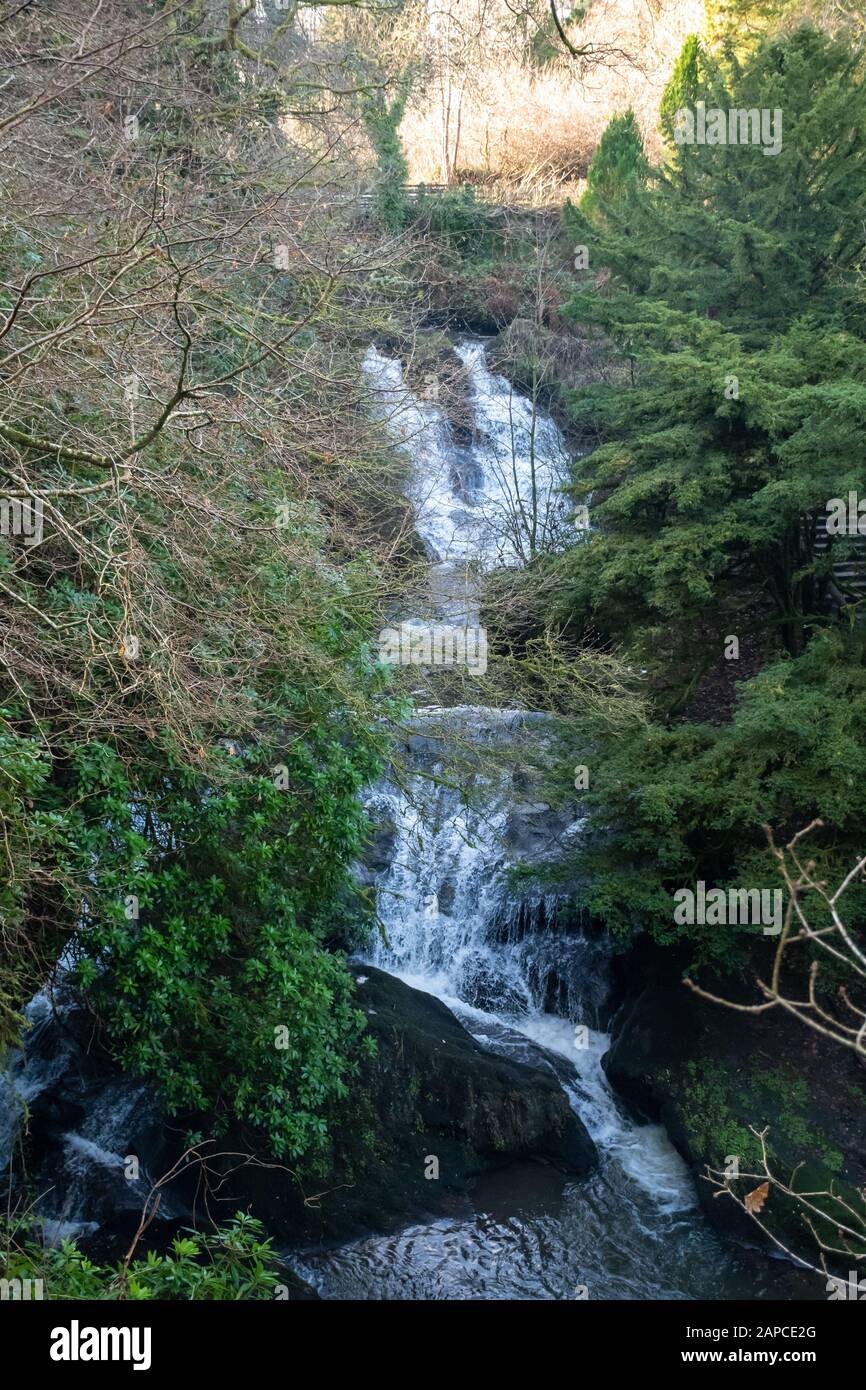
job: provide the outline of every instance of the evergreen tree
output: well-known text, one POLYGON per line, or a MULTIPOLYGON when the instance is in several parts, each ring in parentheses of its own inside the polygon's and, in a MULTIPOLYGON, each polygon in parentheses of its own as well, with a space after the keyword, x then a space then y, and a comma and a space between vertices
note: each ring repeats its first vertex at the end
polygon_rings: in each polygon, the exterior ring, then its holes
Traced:
POLYGON ((864 249, 866 101, 857 53, 805 27, 786 39, 765 43, 739 73, 689 49, 681 73, 702 74, 694 93, 710 107, 782 110, 782 149, 770 156, 758 145, 692 145, 687 159, 630 181, 622 199, 568 214, 571 232, 591 247, 592 264, 611 268, 610 282, 580 287, 569 307, 572 317, 602 329, 620 348, 621 381, 572 393, 575 420, 604 441, 583 463, 573 491, 581 499, 592 493, 595 531, 591 543, 574 548, 563 565, 569 617, 579 610, 604 631, 642 646, 646 660, 673 621, 678 626, 665 661, 675 687, 716 654, 721 636, 757 627, 779 633, 790 654, 801 650, 810 624, 823 622, 819 590, 827 574, 814 552, 815 518, 828 501, 862 482, 861 439, 866 416, 866 355, 863 312, 854 274, 864 249))
MULTIPOLYGON (((567 312, 603 333, 617 355, 607 381, 571 392, 572 416, 597 445, 579 462, 573 495, 590 503, 591 532, 558 561, 559 618, 574 627, 586 625, 626 648, 649 677, 655 719, 616 738, 599 729, 582 731, 596 772, 587 799, 592 833, 581 858, 588 908, 615 926, 645 925, 665 941, 674 937, 671 893, 690 880, 768 886, 763 824, 790 835, 820 815, 826 826, 812 848, 828 881, 848 872, 866 814, 858 736, 864 689, 864 651, 856 595, 839 617, 827 600, 830 561, 816 546, 816 530, 829 501, 863 489, 862 443, 866 429, 866 325, 861 272, 866 234, 866 114, 862 54, 849 44, 805 28, 762 43, 741 63, 711 56, 690 39, 666 94, 662 123, 671 139, 678 106, 782 110, 781 150, 767 155, 758 144, 671 145, 662 166, 623 181, 616 193, 566 213, 570 234, 590 247, 592 265, 611 272, 581 281, 567 312), (694 697, 707 671, 737 683, 737 663, 725 668, 726 643, 731 636, 750 642, 765 664, 757 676, 735 684, 733 717, 698 723, 694 697)), ((700 951, 738 954, 730 939, 701 937, 700 951)), ((850 908, 859 926, 866 908, 860 897, 850 908)))
POLYGON ((697 35, 690 35, 686 40, 665 87, 659 107, 659 124, 668 141, 672 143, 674 136, 673 128, 677 111, 684 107, 693 108, 699 95, 700 74, 699 65, 702 52, 700 41, 697 35))
POLYGON ((633 111, 629 109, 624 115, 615 117, 605 130, 593 157, 587 176, 587 188, 580 205, 584 213, 591 218, 603 219, 605 206, 612 201, 620 202, 628 196, 630 182, 646 177, 648 169, 643 143, 633 111))

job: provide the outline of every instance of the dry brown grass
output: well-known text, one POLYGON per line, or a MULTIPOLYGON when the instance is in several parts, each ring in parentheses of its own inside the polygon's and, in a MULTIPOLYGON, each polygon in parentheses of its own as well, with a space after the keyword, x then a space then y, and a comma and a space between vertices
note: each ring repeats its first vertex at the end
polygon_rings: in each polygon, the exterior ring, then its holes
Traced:
MULTIPOLYGON (((655 149, 657 110, 665 82, 687 35, 703 28, 704 0, 677 0, 673 5, 656 0, 605 0, 593 7, 580 39, 612 51, 603 62, 584 64, 566 58, 544 69, 529 69, 515 57, 505 59, 500 51, 491 51, 488 61, 471 73, 463 98, 456 176, 517 194, 520 200, 538 203, 559 201, 578 192, 599 136, 612 116, 633 107, 651 151, 655 149)), ((413 181, 440 182, 443 178, 441 159, 441 113, 434 83, 408 112, 401 129, 413 181)))

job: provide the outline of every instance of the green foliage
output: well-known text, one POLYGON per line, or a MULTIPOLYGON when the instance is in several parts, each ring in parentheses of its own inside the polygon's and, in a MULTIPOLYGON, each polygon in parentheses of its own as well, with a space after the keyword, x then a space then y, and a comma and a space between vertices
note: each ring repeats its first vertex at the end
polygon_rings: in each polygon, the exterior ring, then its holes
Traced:
MULTIPOLYGON (((387 676, 370 654, 382 585, 370 538, 383 501, 375 486, 377 436, 362 410, 346 410, 347 383, 358 381, 357 341, 371 335, 367 278, 377 265, 376 236, 367 229, 356 281, 349 229, 340 220, 311 218, 297 237, 298 203, 285 199, 318 166, 314 155, 273 128, 275 65, 244 69, 242 41, 222 16, 198 5, 156 15, 137 81, 159 83, 162 100, 144 103, 139 140, 125 140, 118 104, 88 86, 86 146, 62 103, 42 111, 50 135, 32 172, 17 170, 0 252, 6 311, 29 271, 49 266, 6 325, 8 350, 34 365, 32 334, 57 334, 65 352, 39 351, 38 367, 0 403, 3 461, 25 485, 52 498, 43 543, 28 550, 13 536, 0 539, 4 600, 0 649, 0 911, 0 1043, 15 1040, 20 1006, 65 956, 69 981, 95 1015, 95 1037, 127 1068, 156 1081, 171 1111, 206 1113, 216 1133, 238 1125, 275 1157, 319 1165, 326 1161, 328 1119, 343 1098, 365 1044, 341 950, 364 937, 370 915, 351 889, 351 869, 367 831, 358 793, 382 768, 391 702, 387 676), (38 229, 32 227, 33 180, 77 189, 38 229), (109 263, 112 288, 135 312, 80 317, 103 293, 109 263)), ((33 65, 22 64, 19 108, 41 83, 40 44, 20 33, 33 65)), ((135 15, 118 12, 110 23, 135 27, 135 15)))
POLYGON ((464 254, 471 251, 473 262, 488 253, 492 246, 493 239, 489 222, 484 209, 478 202, 473 185, 465 184, 439 192, 429 194, 421 184, 414 209, 417 220, 427 222, 432 234, 441 239, 455 252, 464 254))
POLYGON ((32 860, 37 866, 56 852, 62 853, 64 834, 63 819, 50 810, 35 809, 51 770, 44 750, 35 739, 19 736, 8 723, 9 711, 0 710, 0 826, 2 830, 4 871, 0 880, 0 916, 7 967, 0 975, 0 1050, 17 1037, 21 1022, 17 1008, 32 982, 35 962, 23 924, 27 895, 33 886, 28 867, 32 860))
POLYGON ((661 97, 659 109, 659 127, 672 144, 676 112, 682 108, 693 109, 700 94, 700 68, 702 49, 698 36, 690 35, 685 41, 683 48, 674 65, 661 97))
POLYGON ((377 215, 385 228, 394 234, 403 229, 407 214, 407 203, 404 187, 408 179, 408 164, 399 135, 399 128, 403 118, 411 86, 408 75, 398 85, 396 94, 389 103, 384 88, 376 88, 364 94, 361 100, 361 113, 365 128, 377 159, 378 173, 375 190, 377 215))
MULTIPOLYGON (((809 1113, 811 1100, 810 1086, 788 1065, 767 1069, 757 1064, 753 1069, 732 1072, 713 1060, 689 1060, 683 1067, 681 1091, 683 1120, 691 1144, 714 1167, 723 1167, 729 1155, 738 1157, 741 1170, 757 1170, 761 1160, 761 1145, 752 1130, 768 1129, 767 1152, 771 1168, 786 1167, 795 1155, 810 1166, 809 1178, 826 1182, 828 1175, 838 1176, 844 1163, 841 1155, 829 1145, 825 1135, 812 1124, 809 1113)), ((805 1191, 808 1186, 801 1173, 800 1189, 805 1191)))
POLYGON ((144 1258, 135 1258, 125 1273, 122 1266, 110 1267, 94 1263, 67 1237, 57 1247, 44 1247, 31 1235, 7 1221, 0 1225, 0 1259, 3 1279, 42 1279, 45 1300, 117 1301, 121 1300, 212 1301, 272 1299, 280 1278, 277 1259, 259 1221, 241 1212, 213 1233, 194 1231, 175 1237, 168 1252, 162 1254, 150 1249, 144 1258))
MULTIPOLYGON (((866 305, 857 271, 863 254, 866 205, 866 93, 859 51, 804 27, 782 39, 764 41, 742 62, 721 63, 690 39, 664 96, 662 127, 680 105, 782 109, 784 126, 781 152, 767 157, 758 146, 682 146, 668 165, 616 183, 620 194, 589 199, 565 215, 569 232, 610 275, 582 282, 566 311, 575 321, 599 329, 611 345, 612 366, 601 383, 572 390, 569 409, 589 445, 570 490, 578 502, 590 497, 591 534, 557 560, 551 584, 556 618, 619 645, 646 675, 657 718, 616 737, 588 732, 582 760, 593 768, 588 801, 596 834, 583 866, 588 906, 621 930, 646 925, 663 941, 677 936, 670 894, 685 884, 773 886, 761 826, 768 822, 785 835, 820 815, 827 823, 815 851, 828 877, 846 869, 863 840, 865 767, 858 732, 864 713, 864 653, 855 594, 839 621, 827 596, 831 562, 816 549, 816 521, 830 499, 862 488, 862 441, 866 424, 866 305), (736 685, 734 718, 726 724, 683 721, 706 674, 736 682, 737 664, 723 660, 727 635, 755 643, 766 665, 759 675, 736 685)), ((701 937, 700 954, 743 958, 735 928, 701 937)), ((854 921, 862 920, 864 903, 852 893, 847 902, 854 921)))
MULTIPOLYGON (((367 711, 353 712, 339 693, 297 669, 261 666, 253 692, 258 729, 200 748, 200 767, 170 737, 142 742, 123 757, 104 741, 73 748, 62 786, 45 797, 61 814, 69 844, 76 848, 84 909, 70 950, 76 963, 72 977, 96 1007, 109 1045, 128 1068, 159 1081, 169 1109, 208 1109, 219 1128, 236 1119, 264 1132, 271 1152, 280 1158, 322 1154, 328 1108, 344 1096, 364 1018, 351 1006, 350 980, 339 956, 323 949, 348 893, 348 867, 359 851, 365 824, 358 793, 380 768, 381 736, 370 730, 367 711), (138 900, 138 917, 129 917, 129 898, 138 900)), ((373 668, 360 635, 347 621, 352 595, 345 582, 323 588, 317 609, 314 584, 307 582, 304 630, 308 656, 349 665, 358 695, 381 692, 384 677, 373 668)), ((264 632, 289 603, 298 612, 292 572, 265 563, 258 567, 258 615, 264 632)), ((256 590, 244 577, 247 604, 256 590)))
POLYGON ((733 1079, 726 1070, 714 1062, 689 1060, 683 1067, 684 1073, 679 1091, 682 1100, 684 1125, 690 1142, 698 1153, 704 1154, 713 1166, 723 1167, 729 1156, 736 1156, 743 1169, 753 1168, 759 1163, 761 1155, 760 1143, 750 1131, 747 1124, 735 1117, 731 1094, 733 1079))
MULTIPOLYGON (((359 853, 366 826, 358 792, 378 773, 386 744, 373 715, 389 711, 385 672, 374 665, 367 648, 366 565, 345 566, 339 574, 317 560, 308 570, 287 556, 318 537, 301 512, 294 528, 252 527, 246 564, 238 564, 234 537, 211 543, 211 574, 220 591, 219 618, 199 639, 203 669, 230 672, 251 640, 256 655, 237 700, 200 710, 193 728, 140 731, 137 720, 90 739, 74 727, 53 730, 45 748, 15 729, 27 726, 20 710, 9 710, 0 731, 0 807, 12 872, 2 890, 7 914, 6 1038, 14 1036, 13 1008, 39 980, 41 954, 27 951, 27 914, 42 899, 56 927, 40 948, 57 952, 70 931, 71 979, 97 1011, 104 1040, 126 1068, 159 1081, 169 1110, 208 1110, 218 1132, 234 1120, 255 1127, 276 1157, 320 1159, 326 1148, 327 1114, 343 1096, 356 1064, 364 1017, 351 1004, 351 982, 339 953, 326 949, 342 919, 351 919, 357 940, 365 912, 349 894, 349 867, 359 853), (254 619, 249 639, 232 620, 233 611, 254 619)), ((67 620, 86 608, 90 633, 67 641, 87 644, 102 624, 101 603, 89 589, 58 585, 50 592, 56 619, 67 620)), ((162 583, 180 586, 183 578, 156 540, 155 559, 162 583)))
POLYGON ((592 219, 604 217, 604 208, 610 202, 620 202, 628 196, 628 186, 632 181, 645 178, 648 171, 641 135, 633 112, 629 110, 621 116, 614 117, 605 130, 597 147, 587 174, 587 188, 580 205, 585 215, 592 219))
MULTIPOLYGON (((785 837, 820 815, 829 828, 810 845, 823 877, 831 882, 847 873, 866 820, 866 750, 860 733, 866 713, 866 671, 863 636, 831 631, 814 640, 800 658, 781 658, 740 687, 740 699, 732 722, 716 726, 686 722, 637 726, 614 737, 601 731, 580 759, 593 768, 586 800, 594 836, 580 863, 587 879, 583 903, 619 932, 645 925, 663 944, 690 935, 700 959, 743 963, 743 942, 759 943, 762 928, 730 925, 721 928, 675 925, 673 892, 702 878, 711 886, 781 887, 767 855, 763 824, 770 823, 785 837)), ((845 902, 850 924, 865 920, 866 895, 853 887, 845 902)), ((820 916, 819 905, 808 903, 806 911, 820 916)))
POLYGON ((788 122, 780 155, 768 159, 757 146, 682 146, 690 158, 668 175, 630 183, 622 208, 607 203, 603 223, 571 211, 570 228, 615 275, 611 286, 581 288, 567 310, 574 318, 597 325, 617 343, 624 373, 619 383, 574 391, 571 410, 579 427, 605 442, 584 461, 573 490, 579 498, 594 494, 592 544, 576 547, 563 571, 567 608, 589 610, 600 629, 651 649, 676 617, 681 661, 687 668, 719 642, 719 629, 741 633, 757 625, 780 633, 789 651, 801 651, 805 626, 821 608, 826 574, 813 551, 814 518, 829 497, 843 494, 860 476, 859 445, 866 413, 866 357, 862 340, 863 312, 851 274, 862 251, 866 180, 866 95, 850 51, 803 29, 784 43, 766 44, 725 93, 698 90, 723 106, 782 107, 788 122))

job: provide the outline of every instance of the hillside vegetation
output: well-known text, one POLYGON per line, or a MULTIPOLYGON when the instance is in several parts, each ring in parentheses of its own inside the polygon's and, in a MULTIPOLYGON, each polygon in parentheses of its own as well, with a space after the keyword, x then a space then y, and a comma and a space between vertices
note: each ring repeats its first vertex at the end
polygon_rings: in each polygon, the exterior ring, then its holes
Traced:
MULTIPOLYGON (((784 845, 809 825, 809 875, 787 899, 800 956, 773 975, 776 1006, 863 1058, 866 895, 861 867, 846 886, 844 923, 829 896, 866 851, 866 676, 859 532, 826 546, 827 506, 863 492, 866 425, 866 31, 857 1, 597 0, 580 7, 478 0, 321 0, 301 7, 234 0, 115 0, 106 6, 48 1, 0 16, 4 68, 0 346, 0 1046, 20 1042, 26 1001, 47 984, 88 1012, 95 1048, 153 1085, 190 1138, 242 1132, 250 1148, 302 1175, 333 1175, 357 1077, 375 1052, 345 959, 377 930, 375 904, 355 873, 373 834, 362 794, 400 755, 393 740, 416 701, 517 706, 547 713, 559 739, 542 790, 553 807, 580 799, 588 822, 579 849, 524 874, 557 887, 621 948, 648 937, 704 984, 770 974, 774 946, 754 922, 715 932, 676 919, 675 896, 685 883, 772 890, 782 881, 766 828, 784 845), (407 460, 372 407, 360 363, 371 342, 399 356, 413 388, 440 371, 458 428, 460 383, 448 334, 466 330, 490 335, 492 362, 565 430, 574 458, 566 494, 589 524, 487 576, 479 593, 492 647, 489 676, 418 684, 379 662, 375 636, 424 574, 427 558, 405 499, 407 460), (682 143, 682 111, 781 112, 773 143, 682 143), (4 523, 38 509, 39 535, 4 523)), ((276 1280, 269 1244, 239 1216, 202 1297, 222 1297, 249 1275, 251 1297, 268 1296, 276 1280)), ((72 1246, 49 1257, 91 1288, 196 1286, 202 1246, 179 1243, 157 1268, 78 1270, 72 1246)), ((724 1083, 713 1070, 714 1133, 728 1133, 724 1083)), ((863 1171, 833 1149, 833 1167, 855 1191, 863 1171)), ((16 1249, 22 1270, 37 1268, 29 1229, 16 1249)), ((708 1084, 685 1065, 693 1108, 708 1084)))

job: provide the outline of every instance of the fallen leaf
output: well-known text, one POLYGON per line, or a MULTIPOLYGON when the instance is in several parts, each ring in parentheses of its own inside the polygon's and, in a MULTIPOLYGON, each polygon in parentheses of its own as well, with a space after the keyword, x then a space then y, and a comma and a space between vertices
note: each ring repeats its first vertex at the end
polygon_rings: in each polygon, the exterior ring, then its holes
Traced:
POLYGON ((769 1194, 769 1183, 765 1182, 745 1196, 745 1208, 748 1214, 759 1213, 762 1209, 769 1194))

